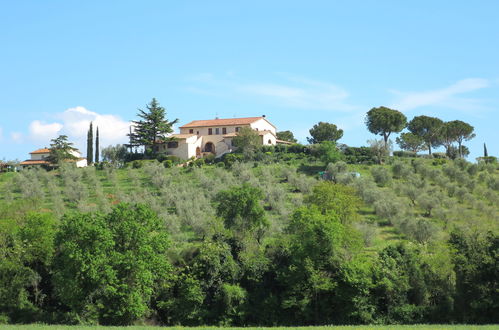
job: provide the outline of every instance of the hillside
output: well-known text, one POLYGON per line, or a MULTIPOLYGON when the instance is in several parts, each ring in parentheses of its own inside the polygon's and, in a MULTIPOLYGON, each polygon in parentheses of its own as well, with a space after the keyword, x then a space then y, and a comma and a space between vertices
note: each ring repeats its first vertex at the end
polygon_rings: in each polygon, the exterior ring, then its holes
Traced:
MULTIPOLYGON (((489 323, 497 321, 497 262, 499 219, 499 167, 495 164, 416 158, 391 158, 383 165, 347 164, 341 161, 326 165, 312 156, 300 155, 291 157, 272 157, 259 161, 206 164, 199 167, 167 167, 156 161, 135 162, 123 169, 105 165, 102 169, 65 167, 55 171, 35 170, 0 174, 0 216, 2 229, 0 247, 7 258, 19 258, 21 264, 42 276, 45 271, 56 276, 73 276, 60 272, 60 239, 73 239, 63 229, 80 216, 93 223, 85 214, 109 214, 120 203, 148 205, 169 237, 166 253, 170 275, 162 289, 156 286, 146 296, 148 312, 123 311, 130 321, 147 316, 162 324, 271 325, 443 322, 489 323), (15 251, 26 243, 10 244, 24 228, 33 214, 53 219, 54 234, 49 236, 54 251, 42 265, 32 261, 40 256, 34 251, 32 258, 24 261, 15 251)), ((11 322, 45 320, 49 322, 95 320, 103 324, 121 324, 119 315, 103 317, 102 307, 89 302, 82 306, 63 296, 71 294, 65 290, 50 298, 52 288, 43 293, 49 301, 35 302, 33 285, 20 282, 18 288, 0 289, 0 314, 11 322), (46 314, 51 301, 56 301, 74 312, 46 314), (21 303, 32 312, 21 317, 15 312, 21 303)), ((8 271, 16 268, 1 261, 0 273, 3 279, 9 278, 8 271)), ((44 287, 47 274, 35 287, 44 287)), ((145 292, 131 290, 142 297, 145 292)))

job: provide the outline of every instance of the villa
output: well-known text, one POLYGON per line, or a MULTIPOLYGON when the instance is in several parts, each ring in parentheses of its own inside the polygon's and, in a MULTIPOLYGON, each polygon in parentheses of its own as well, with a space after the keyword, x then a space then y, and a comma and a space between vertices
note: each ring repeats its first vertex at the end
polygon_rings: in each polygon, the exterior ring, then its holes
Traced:
POLYGON ((260 137, 262 145, 274 145, 277 143, 287 143, 276 139, 276 127, 267 120, 265 116, 256 117, 221 119, 217 118, 212 120, 196 120, 180 127, 180 133, 170 135, 174 140, 163 144, 159 147, 159 151, 167 154, 176 156, 183 159, 198 158, 211 154, 219 157, 226 153, 231 152, 236 148, 232 145, 232 140, 243 127, 249 127, 257 132, 260 137))
MULTIPOLYGON (((20 164, 22 168, 37 166, 47 167, 55 165, 51 163, 46 159, 50 156, 50 149, 44 148, 38 149, 30 153, 30 159, 22 162, 20 164)), ((66 160, 69 162, 75 162, 76 167, 87 167, 87 162, 86 158, 82 158, 79 151, 73 151, 70 153, 78 159, 72 160, 66 160)))

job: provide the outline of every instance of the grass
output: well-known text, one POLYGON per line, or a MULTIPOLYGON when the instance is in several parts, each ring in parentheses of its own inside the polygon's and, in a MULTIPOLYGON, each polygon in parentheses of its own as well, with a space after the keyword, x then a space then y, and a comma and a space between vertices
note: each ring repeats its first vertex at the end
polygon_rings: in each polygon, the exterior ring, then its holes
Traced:
POLYGON ((79 326, 53 325, 33 324, 31 325, 0 325, 0 329, 22 329, 45 330, 68 329, 74 330, 85 329, 110 329, 142 330, 151 329, 194 329, 198 330, 205 329, 223 329, 227 330, 236 329, 270 329, 274 330, 285 329, 312 329, 314 330, 327 329, 342 330, 340 329, 351 330, 389 329, 387 330, 404 329, 414 329, 419 330, 442 329, 446 330, 463 329, 478 329, 482 330, 495 329, 499 329, 499 325, 444 325, 440 324, 406 325, 383 325, 343 326, 321 326, 299 327, 249 327, 245 328, 229 327, 167 327, 145 326, 114 327, 100 326, 79 326))

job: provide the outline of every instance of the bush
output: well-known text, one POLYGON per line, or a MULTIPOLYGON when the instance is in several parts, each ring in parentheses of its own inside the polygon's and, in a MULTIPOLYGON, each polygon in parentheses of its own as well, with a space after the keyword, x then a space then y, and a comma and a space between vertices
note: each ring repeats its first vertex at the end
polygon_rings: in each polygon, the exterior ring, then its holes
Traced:
POLYGON ((410 158, 414 158, 418 157, 418 154, 416 152, 408 151, 394 151, 393 154, 393 156, 398 157, 410 158))
POLYGON ((412 173, 412 169, 405 163, 402 161, 395 161, 393 164, 391 169, 393 174, 393 177, 398 179, 406 177, 412 173))
POLYGON ((391 176, 389 170, 384 167, 382 167, 376 166, 371 169, 371 173, 373 177, 375 182, 380 186, 386 186, 391 180, 391 176))
POLYGON ((367 147, 347 147, 342 149, 343 154, 344 154, 346 162, 350 164, 374 164, 376 160, 375 154, 371 148, 367 147))
POLYGON ((166 159, 168 160, 164 160, 163 162, 163 166, 166 168, 170 168, 173 167, 173 163, 172 160, 166 159))
POLYGON ((440 152, 434 152, 433 154, 432 152, 432 157, 436 159, 446 159, 447 157, 446 153, 440 152))
POLYGON ((493 163, 493 164, 497 163, 497 158, 493 156, 490 156, 486 157, 479 157, 475 159, 480 163, 482 162, 485 163, 493 163))

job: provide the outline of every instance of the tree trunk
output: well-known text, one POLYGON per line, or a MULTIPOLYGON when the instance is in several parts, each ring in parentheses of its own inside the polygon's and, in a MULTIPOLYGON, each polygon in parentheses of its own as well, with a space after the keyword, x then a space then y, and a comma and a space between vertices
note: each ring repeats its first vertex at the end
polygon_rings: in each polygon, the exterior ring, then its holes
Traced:
POLYGON ((428 144, 429 155, 431 156, 432 154, 431 147, 431 143, 428 144))

